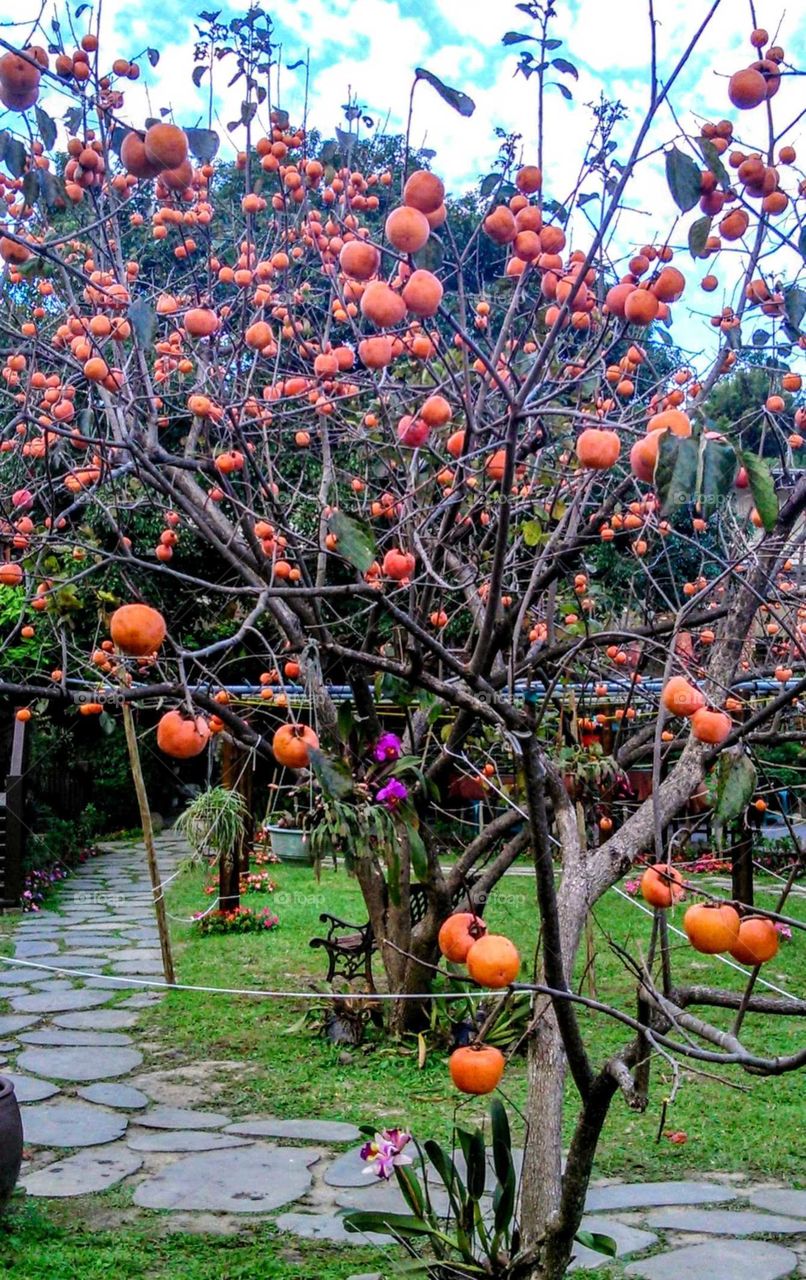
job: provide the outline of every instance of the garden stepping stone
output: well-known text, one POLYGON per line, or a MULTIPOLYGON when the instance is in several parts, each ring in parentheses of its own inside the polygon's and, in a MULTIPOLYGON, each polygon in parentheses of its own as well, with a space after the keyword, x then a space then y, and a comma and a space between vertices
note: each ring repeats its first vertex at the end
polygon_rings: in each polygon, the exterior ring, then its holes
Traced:
POLYGON ((0 1035, 5 1035, 18 1032, 37 1023, 40 1018, 33 1016, 24 1016, 20 1014, 14 1014, 8 1015, 0 1014, 0 1035))
MULTIPOLYGON (((614 1240, 618 1258, 645 1251, 657 1243, 657 1237, 654 1233, 632 1227, 610 1217, 583 1217, 580 1225, 582 1230, 603 1234, 614 1240)), ((585 1246, 575 1243, 573 1250, 573 1259, 568 1268, 568 1273, 584 1268, 594 1269, 602 1266, 605 1259, 603 1255, 585 1246)))
POLYGON ((139 1009, 147 1008, 158 1002, 163 998, 161 993, 153 992, 145 992, 132 996, 125 1000, 121 1001, 120 1007, 139 1009))
POLYGON ((30 1076, 18 1074, 14 1072, 4 1072, 5 1078, 13 1083, 17 1101, 21 1104, 41 1101, 61 1092, 59 1087, 46 1080, 41 1080, 30 1076))
MULTIPOLYGON (((410 1213, 410 1208, 395 1182, 376 1179, 373 1175, 368 1175, 366 1183, 361 1187, 342 1188, 336 1193, 335 1200, 338 1207, 347 1210, 357 1210, 388 1213, 410 1213)), ((449 1206, 449 1197, 440 1184, 434 1185, 434 1173, 429 1181, 429 1194, 432 1205, 438 1215, 448 1214, 449 1206)))
POLYGON ((94 1047, 90 1053, 86 1046, 57 1048, 34 1048, 26 1050, 18 1056, 17 1063, 22 1069, 44 1076, 66 1081, 87 1082, 123 1076, 137 1068, 144 1060, 138 1051, 128 1048, 94 1047))
POLYGON ((0 985, 0 999, 6 999, 20 994, 21 988, 17 986, 7 987, 0 985))
POLYGON ((57 944, 53 941, 33 939, 23 940, 15 942, 15 957, 32 959, 41 956, 48 956, 57 953, 57 944))
POLYGON ((72 980, 69 979, 49 976, 31 978, 31 984, 34 990, 37 994, 44 993, 62 993, 73 992, 77 990, 72 980))
POLYGON ((585 1204, 588 1212, 647 1208, 670 1205, 692 1205, 718 1203, 737 1199, 739 1194, 736 1190, 714 1183, 691 1181, 666 1181, 653 1183, 619 1184, 603 1187, 593 1187, 589 1189, 585 1204))
POLYGON ((242 1136, 260 1138, 278 1138, 295 1141, 312 1141, 324 1143, 355 1142, 361 1138, 360 1130, 352 1124, 334 1121, 306 1120, 286 1120, 269 1117, 261 1119, 242 1120, 228 1126, 224 1132, 242 1136))
POLYGON ((19 1046, 18 1042, 14 1040, 9 1040, 5 1041, 0 1041, 0 1053, 6 1053, 15 1051, 19 1046))
POLYGON ((637 1276, 649 1280, 680 1280, 684 1276, 702 1277, 708 1280, 782 1280, 794 1270, 798 1262, 796 1253, 777 1245, 754 1241, 722 1239, 676 1249, 630 1263, 625 1270, 626 1276, 637 1276))
POLYGON ((111 992, 104 993, 87 989, 73 989, 69 991, 47 991, 12 999, 12 1007, 19 1013, 49 1014, 98 1007, 107 1003, 112 996, 111 992))
POLYGON ((218 1150, 250 1145, 250 1140, 230 1134, 207 1130, 148 1130, 134 1134, 130 1129, 126 1140, 133 1150, 144 1152, 172 1152, 187 1153, 218 1150))
POLYGON ((237 1214, 270 1212, 300 1198, 309 1191, 312 1181, 308 1166, 320 1157, 310 1149, 274 1147, 256 1143, 240 1149, 190 1155, 182 1158, 137 1185, 134 1192, 134 1202, 144 1208, 229 1212, 237 1214))
POLYGON ((58 1047, 92 1046, 101 1047, 120 1047, 132 1044, 132 1037, 121 1033, 70 1030, 59 1027, 49 1027, 42 1030, 20 1034, 20 1040, 26 1044, 35 1046, 58 1047))
POLYGON ((721 1210, 705 1210, 680 1207, 655 1212, 647 1218, 648 1226, 662 1230, 690 1231, 712 1235, 745 1236, 761 1234, 767 1235, 806 1234, 806 1221, 763 1212, 721 1210))
POLYGON ((165 1106, 157 1108, 138 1119, 138 1124, 150 1128, 172 1130, 183 1130, 194 1129, 201 1130, 222 1128, 231 1122, 231 1117, 220 1113, 196 1111, 196 1110, 165 1106))
POLYGON ((124 1010, 112 1009, 97 1009, 62 1014, 53 1018, 52 1022, 55 1026, 77 1030, 88 1030, 107 1031, 128 1029, 135 1026, 138 1020, 137 1015, 124 1010))
POLYGON ((130 975, 134 976, 141 975, 147 976, 162 975, 163 970, 162 960, 158 959, 141 959, 113 963, 112 967, 115 973, 124 976, 130 975))
POLYGON ((52 1147, 88 1147, 112 1142, 121 1137, 127 1128, 128 1118, 86 1103, 65 1100, 21 1107, 25 1145, 52 1147))
POLYGON ((370 1243, 382 1245, 394 1244, 393 1237, 373 1232, 350 1232, 346 1229, 344 1216, 295 1212, 286 1212, 275 1221, 279 1229, 307 1239, 326 1240, 331 1242, 361 1246, 370 1243))
POLYGON ((3 962, 0 966, 0 984, 4 987, 11 987, 15 985, 22 985, 30 983, 33 978, 43 976, 41 971, 32 968, 12 966, 3 962))
POLYGON ((116 1142, 99 1149, 87 1149, 63 1160, 58 1160, 20 1180, 29 1195, 45 1197, 70 1197, 103 1192, 139 1170, 143 1163, 142 1158, 130 1150, 124 1143, 116 1142))
POLYGON ((139 1090, 129 1085, 118 1083, 97 1083, 77 1089, 77 1093, 79 1097, 96 1104, 124 1110, 139 1110, 149 1105, 149 1098, 139 1090))
POLYGON ((768 1188, 754 1192, 748 1196, 750 1203, 759 1208, 778 1213, 796 1216, 802 1218, 806 1218, 806 1190, 800 1190, 768 1188))

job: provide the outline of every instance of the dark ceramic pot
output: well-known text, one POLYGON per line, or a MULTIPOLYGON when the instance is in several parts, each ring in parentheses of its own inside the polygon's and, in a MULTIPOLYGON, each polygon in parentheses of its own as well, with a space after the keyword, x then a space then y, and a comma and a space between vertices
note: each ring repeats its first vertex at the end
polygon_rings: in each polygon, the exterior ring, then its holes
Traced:
POLYGON ((13 1085, 8 1079, 0 1076, 0 1214, 5 1209, 16 1184, 21 1165, 23 1146, 23 1134, 21 1116, 13 1085))

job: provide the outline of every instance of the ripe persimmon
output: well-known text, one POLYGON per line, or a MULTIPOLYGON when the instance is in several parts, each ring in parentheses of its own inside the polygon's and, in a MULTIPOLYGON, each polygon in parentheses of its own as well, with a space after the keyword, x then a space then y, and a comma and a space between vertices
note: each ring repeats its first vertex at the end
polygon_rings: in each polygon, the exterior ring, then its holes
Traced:
POLYGON ((198 756, 204 749, 210 737, 208 724, 202 716, 190 717, 175 709, 167 712, 160 719, 157 726, 157 744, 164 753, 174 758, 186 759, 198 756))
POLYGON ((456 912, 446 919, 439 930, 438 943, 441 954, 454 963, 465 963, 469 951, 475 942, 487 932, 486 924, 473 912, 456 912))
POLYGON ((403 199, 404 205, 411 207, 426 215, 433 214, 443 206, 445 194, 444 183, 434 174, 425 170, 417 170, 409 176, 404 186, 403 199))
POLYGON ((606 470, 613 466, 620 454, 621 444, 618 434, 613 431, 594 428, 588 428, 581 433, 576 442, 576 455, 583 467, 594 470, 606 470))
POLYGON ((683 919, 683 927, 692 946, 698 951, 704 954, 716 954, 730 950, 737 942, 739 932, 740 918, 735 909, 729 905, 693 904, 686 912, 683 919))
POLYGON ((383 281, 372 281, 365 289, 361 297, 360 308, 363 315, 374 324, 381 328, 393 327, 402 323, 406 313, 406 304, 401 296, 383 281))
POLYGON ((160 170, 175 170, 186 160, 188 153, 188 138, 182 129, 169 123, 158 123, 153 125, 145 132, 144 147, 147 158, 153 164, 158 166, 160 170))
POLYGON ((773 922, 767 918, 755 916, 741 918, 737 940, 729 949, 730 955, 739 962, 752 967, 767 962, 777 954, 779 943, 779 934, 773 922))
POLYGON ((443 286, 435 274, 422 268, 414 271, 404 286, 402 292, 402 298, 409 312, 420 317, 431 317, 436 314, 443 296, 443 286))
POLYGON ((277 729, 272 740, 272 750, 279 764, 287 768, 300 769, 308 766, 310 750, 319 748, 319 738, 310 726, 299 724, 285 724, 277 729))
POLYGON ((158 610, 144 604, 133 603, 119 607, 114 613, 110 621, 110 635, 117 648, 131 656, 148 656, 159 649, 166 635, 166 626, 164 617, 158 610))
POLYGON ((493 989, 505 988, 517 978, 520 968, 520 955, 514 944, 506 936, 488 933, 473 943, 467 954, 466 961, 470 977, 481 985, 493 989))
POLYGON ((388 216, 385 223, 385 234, 390 243, 402 253, 414 254, 424 247, 430 236, 430 228, 427 218, 417 209, 403 205, 393 210, 388 216))
POLYGON ((703 707, 695 712, 691 719, 692 735, 700 742, 718 745, 725 741, 731 732, 732 724, 729 716, 723 712, 703 707))
POLYGON ((680 872, 668 864, 659 863, 646 869, 641 878, 640 886, 642 895, 649 904, 658 908, 668 908, 682 898, 684 891, 680 872))
POLYGON ((682 676, 674 676, 669 679, 664 687, 661 698, 664 707, 673 715, 690 717, 706 706, 706 699, 699 689, 682 676))
POLYGON ((505 1058, 499 1049, 489 1045, 470 1045, 454 1050, 449 1059, 449 1069, 452 1081, 457 1088, 464 1093, 477 1095, 488 1094, 496 1088, 502 1078, 505 1066, 505 1058))
POLYGON ((342 246, 339 256, 339 264, 344 274, 354 280, 365 281, 376 275, 379 269, 381 258, 379 249, 370 242, 356 239, 348 241, 342 246))

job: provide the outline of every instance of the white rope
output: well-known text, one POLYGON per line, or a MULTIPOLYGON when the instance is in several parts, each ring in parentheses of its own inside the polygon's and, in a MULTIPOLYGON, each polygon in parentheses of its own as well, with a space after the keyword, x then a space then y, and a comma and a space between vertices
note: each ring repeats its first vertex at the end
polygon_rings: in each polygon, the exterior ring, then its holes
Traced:
MULTIPOLYGON (((167 991, 172 990, 194 991, 204 993, 279 999, 323 1000, 333 998, 334 992, 286 991, 275 991, 260 989, 236 989, 165 982, 144 978, 102 974, 65 968, 22 959, 0 956, 0 962, 25 968, 63 974, 72 978, 102 979, 107 982, 118 983, 125 986, 143 986, 167 991)), ((352 993, 352 998, 365 998, 375 1000, 440 1000, 483 999, 492 995, 500 995, 501 991, 480 990, 467 992, 380 993, 352 993)))
MULTIPOLYGON (((653 911, 617 887, 613 886, 616 893, 626 901, 649 916, 654 916, 653 911)), ((793 1000, 802 999, 759 976, 755 981, 780 995, 793 1000)), ((718 953, 714 958, 740 973, 745 977, 750 977, 751 971, 745 968, 734 961, 718 953)), ((668 925, 669 930, 688 942, 687 934, 670 923, 668 925)))

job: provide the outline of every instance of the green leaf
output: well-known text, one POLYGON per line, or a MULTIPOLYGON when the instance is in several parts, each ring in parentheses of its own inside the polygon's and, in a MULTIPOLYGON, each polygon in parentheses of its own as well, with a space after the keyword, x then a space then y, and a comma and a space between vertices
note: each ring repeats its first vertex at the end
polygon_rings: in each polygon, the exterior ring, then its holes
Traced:
POLYGON ((571 75, 576 81, 579 78, 577 69, 573 63, 561 57, 558 57, 551 60, 552 66, 562 73, 571 75))
POLYGON ((539 545, 545 538, 544 530, 539 520, 529 520, 522 527, 522 533, 526 547, 534 547, 539 545))
POLYGON ((709 215, 698 219, 690 226, 688 234, 688 247, 693 258, 703 258, 708 256, 707 249, 707 241, 711 231, 712 219, 709 215))
POLYGON ((7 131, 0 131, 0 163, 3 160, 10 137, 7 131))
POLYGON ((729 442, 710 439, 705 442, 702 460, 702 474, 699 495, 703 511, 718 509, 722 500, 732 491, 738 467, 738 463, 735 450, 729 442))
POLYGON ((428 1236, 439 1236, 438 1231, 422 1219, 415 1216, 397 1213, 385 1213, 381 1211, 358 1211, 345 1215, 344 1224, 347 1231, 355 1233, 373 1232, 382 1233, 396 1232, 404 1237, 411 1235, 428 1236))
POLYGON ((471 1201, 478 1202, 484 1193, 486 1178, 486 1149, 482 1133, 478 1129, 471 1133, 466 1134, 463 1149, 467 1166, 467 1187, 468 1195, 471 1201))
POLYGON ((36 170, 31 170, 23 177, 22 188, 22 192, 25 204, 31 208, 36 202, 39 192, 39 187, 36 170))
POLYGON ((786 315, 789 322, 798 331, 806 313, 806 291, 794 285, 791 285, 784 289, 784 298, 786 315))
POLYGON ((323 790, 331 797, 341 799, 352 793, 353 789, 353 780, 351 772, 344 761, 335 759, 327 755, 319 749, 311 748, 309 752, 309 761, 313 772, 323 790))
POLYGON ((799 235, 797 244, 798 250, 806 262, 806 224, 804 224, 799 235))
POLYGON ((775 492, 773 479, 766 460, 749 451, 742 451, 741 460, 748 474, 749 483, 755 506, 761 519, 765 531, 769 532, 774 528, 778 515, 778 500, 775 492))
POLYGON ((35 114, 41 140, 45 149, 50 150, 56 140, 57 134, 57 129, 54 121, 43 108, 37 105, 35 109, 35 114))
POLYGON ((751 800, 757 784, 757 775, 755 767, 749 756, 743 753, 734 755, 731 751, 720 755, 717 767, 717 783, 716 802, 714 808, 714 818, 721 824, 729 823, 743 814, 751 800))
POLYGON ((720 154, 711 140, 701 137, 697 139, 697 143, 707 167, 725 191, 730 187, 730 178, 720 158, 720 154))
POLYGON ((4 163, 13 177, 22 177, 25 170, 27 155, 26 150, 21 141, 10 136, 5 148, 4 163))
POLYGON ((617 1243, 613 1238, 601 1233, 578 1230, 575 1235, 575 1241, 581 1245, 609 1257, 617 1257, 617 1243))
POLYGON ((413 1213, 417 1216, 422 1218, 425 1214, 425 1201, 420 1183, 411 1168, 403 1166, 395 1166, 396 1179, 402 1193, 413 1213))
POLYGON ((135 299, 128 308, 127 314, 140 345, 146 349, 150 348, 156 323, 156 313, 145 298, 142 296, 135 299))
POLYGON ((347 742, 354 727, 354 719, 352 703, 349 700, 339 705, 337 713, 337 728, 340 741, 344 743, 347 742))
POLYGON ((421 79, 429 83, 448 104, 461 115, 469 118, 475 110, 475 102, 467 95, 458 89, 448 86, 434 74, 418 66, 415 70, 415 80, 421 79))
POLYGON ((328 528, 338 539, 338 552, 346 558, 360 572, 365 574, 376 559, 376 547, 374 537, 370 530, 338 509, 332 513, 328 520, 328 528))
POLYGON ((418 880, 423 881, 428 872, 428 861, 426 849, 419 831, 412 825, 407 825, 407 833, 412 867, 418 880))
POLYGON ((424 1145, 425 1152, 438 1174, 450 1198, 455 1216, 459 1218, 465 1199, 465 1189, 453 1160, 435 1140, 427 1140, 424 1145))
POLYGON ((212 162, 218 150, 220 141, 218 133, 212 130, 197 128, 190 128, 185 130, 190 150, 200 163, 205 164, 212 162))
POLYGON ((667 430, 663 432, 660 442, 654 477, 655 490, 661 502, 664 515, 691 501, 696 491, 699 459, 699 446, 694 438, 682 438, 667 430))
POLYGON ((527 34, 519 33, 512 31, 507 31, 502 38, 502 44, 508 46, 525 42, 537 42, 537 38, 527 34))
POLYGON ((154 68, 158 63, 160 58, 160 54, 158 50, 154 48, 147 48, 146 52, 150 65, 154 68))
POLYGON ((490 173, 483 178, 480 184, 480 195, 484 198, 488 197, 496 190, 503 179, 503 175, 496 173, 490 173))
POLYGON ((667 182, 674 201, 682 212, 687 212, 697 204, 701 193, 701 180, 700 169, 694 160, 674 146, 670 151, 666 152, 665 161, 667 182))

